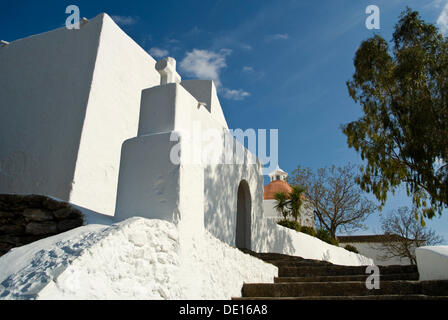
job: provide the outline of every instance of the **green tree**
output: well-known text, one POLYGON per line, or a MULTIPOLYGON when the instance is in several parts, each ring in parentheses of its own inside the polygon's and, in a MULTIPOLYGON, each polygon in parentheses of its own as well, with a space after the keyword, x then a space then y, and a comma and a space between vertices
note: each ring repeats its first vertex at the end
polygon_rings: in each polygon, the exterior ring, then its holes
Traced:
POLYGON ((276 201, 276 205, 274 207, 278 213, 279 212, 286 221, 288 214, 289 213, 287 208, 288 202, 288 196, 283 192, 278 192, 274 194, 274 197, 276 201))
POLYGON ((418 13, 408 8, 400 17, 399 21, 396 25, 391 47, 379 34, 361 43, 354 58, 355 72, 351 80, 347 82, 348 91, 353 100, 362 106, 363 116, 358 120, 344 125, 342 129, 347 138, 348 145, 360 153, 361 157, 366 163, 357 182, 364 191, 372 192, 384 207, 389 191, 395 192, 403 183, 416 208, 421 208, 420 218, 423 225, 425 217, 431 218, 448 206, 448 62, 448 40, 442 36, 434 25, 426 23, 421 19, 418 13))

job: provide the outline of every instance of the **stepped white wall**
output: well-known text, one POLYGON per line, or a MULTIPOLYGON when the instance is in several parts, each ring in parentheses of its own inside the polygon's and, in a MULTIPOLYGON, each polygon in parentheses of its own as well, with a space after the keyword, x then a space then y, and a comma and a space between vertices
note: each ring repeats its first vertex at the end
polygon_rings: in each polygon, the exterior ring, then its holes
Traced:
MULTIPOLYGON (((120 220, 135 216, 163 219, 176 223, 187 220, 186 229, 200 232, 203 227, 217 238, 231 245, 235 245, 236 233, 237 196, 239 183, 243 180, 248 182, 252 199, 251 204, 251 222, 262 218, 263 181, 260 164, 223 164, 219 162, 203 160, 202 155, 207 154, 206 149, 219 156, 223 156, 225 152, 224 144, 227 129, 219 103, 211 103, 212 110, 200 104, 196 98, 181 84, 172 83, 150 88, 143 91, 138 136, 125 142, 122 153, 116 210, 116 217, 120 220), (184 157, 179 164, 173 164, 170 157, 177 144, 184 157), (180 135, 182 141, 191 143, 180 144, 176 141, 170 141, 172 132, 180 135), (209 129, 214 130, 216 143, 211 143, 213 137, 206 137, 209 129), (194 134, 201 135, 198 141, 194 140, 194 134)), ((193 90, 196 83, 201 91, 207 86, 210 91, 209 96, 217 95, 213 83, 206 81, 194 81, 187 86, 197 97, 197 91, 193 90)), ((248 151, 244 149, 244 156, 254 158, 248 151)))
POLYGON ((0 111, 4 116, 0 117, 0 193, 33 193, 49 195, 110 215, 114 213, 120 154, 123 141, 137 134, 141 89, 160 84, 160 75, 155 69, 155 60, 141 48, 116 25, 108 15, 100 14, 77 30, 59 29, 12 42, 0 49, 0 111))
MULTIPOLYGON (((255 160, 254 155, 244 148, 244 164, 225 164, 208 161, 195 162, 195 149, 188 148, 202 146, 202 151, 207 148, 221 156, 226 152, 224 147, 226 130, 219 113, 214 113, 206 107, 199 104, 197 99, 188 90, 198 95, 191 87, 196 82, 190 82, 189 86, 173 83, 153 87, 143 91, 138 136, 126 141, 123 147, 117 201, 116 219, 121 220, 136 216, 166 220, 180 225, 184 239, 190 239, 203 232, 203 227, 217 238, 234 247, 236 243, 238 188, 241 181, 246 180, 250 193, 250 249, 261 252, 274 252, 300 256, 306 258, 324 260, 343 265, 369 265, 374 262, 370 259, 350 252, 342 248, 330 245, 314 237, 278 226, 275 222, 265 218, 263 214, 263 180, 260 163, 250 164, 248 159, 255 160), (179 134, 182 142, 191 139, 192 143, 180 144, 178 151, 191 157, 181 158, 179 164, 171 163, 170 156, 178 141, 170 141, 170 137, 173 132, 179 134), (206 137, 207 129, 216 129, 217 139, 212 145, 206 137), (194 140, 193 134, 203 134, 199 141, 194 140)), ((203 90, 203 84, 198 80, 199 87, 203 90)), ((235 154, 235 150, 227 152, 235 154)))
POLYGON ((70 201, 96 211, 113 215, 115 210, 116 197, 122 142, 137 135, 142 90, 160 84, 160 75, 155 69, 155 60, 118 27, 106 13, 94 18, 102 20, 102 27, 98 51, 86 115, 83 128, 70 201))

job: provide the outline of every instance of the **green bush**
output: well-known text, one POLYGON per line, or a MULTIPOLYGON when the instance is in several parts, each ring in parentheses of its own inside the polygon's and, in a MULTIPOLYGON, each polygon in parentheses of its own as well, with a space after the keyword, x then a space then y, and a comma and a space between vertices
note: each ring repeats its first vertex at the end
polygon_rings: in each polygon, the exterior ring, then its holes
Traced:
POLYGON ((288 228, 292 229, 296 231, 300 231, 301 227, 299 223, 296 221, 292 221, 284 219, 277 222, 278 224, 287 228, 288 228))
POLYGON ((316 234, 316 237, 323 241, 328 243, 332 245, 339 246, 339 244, 337 240, 332 237, 331 236, 329 232, 329 231, 326 230, 322 228, 318 230, 316 234))
POLYGON ((316 237, 316 230, 315 232, 314 228, 306 226, 302 226, 300 229, 300 232, 310 235, 314 237, 316 237))
POLYGON ((355 253, 359 253, 358 249, 355 246, 348 244, 344 247, 347 250, 355 253))

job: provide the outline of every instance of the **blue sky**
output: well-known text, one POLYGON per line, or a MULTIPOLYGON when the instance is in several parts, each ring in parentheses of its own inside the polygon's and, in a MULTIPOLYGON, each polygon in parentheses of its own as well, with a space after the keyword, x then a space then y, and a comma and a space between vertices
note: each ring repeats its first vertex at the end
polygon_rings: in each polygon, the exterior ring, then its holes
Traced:
MULTIPOLYGON (((391 0, 379 1, 348 0, 294 1, 227 0, 223 1, 103 1, 17 1, 0 2, 0 38, 9 41, 61 27, 66 20, 65 7, 73 3, 80 8, 81 16, 91 18, 105 11, 138 43, 156 58, 167 55, 176 58, 179 70, 184 79, 192 78, 213 79, 219 86, 219 93, 226 118, 231 128, 279 129, 279 164, 285 170, 290 172, 299 164, 313 169, 334 164, 343 165, 348 162, 361 163, 358 154, 347 146, 345 136, 341 133, 340 125, 358 119, 362 109, 349 98, 345 83, 353 73, 353 57, 361 41, 377 33, 390 40, 398 16, 407 5, 420 12, 425 21, 437 23, 443 28, 448 27, 448 19, 442 14, 448 0, 406 1, 391 0), (380 8, 380 30, 367 30, 365 8, 372 3, 380 8)), ((440 218, 435 218, 428 224, 448 241, 448 211, 440 218)), ((384 212, 411 203, 403 191, 389 199, 384 212)), ((378 213, 367 220, 369 230, 356 232, 360 234, 379 232, 378 213)))

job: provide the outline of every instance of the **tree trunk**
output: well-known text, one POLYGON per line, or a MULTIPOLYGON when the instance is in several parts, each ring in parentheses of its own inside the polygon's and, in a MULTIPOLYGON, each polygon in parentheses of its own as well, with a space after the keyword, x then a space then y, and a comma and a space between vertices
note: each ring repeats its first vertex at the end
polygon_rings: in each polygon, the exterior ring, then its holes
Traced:
POLYGON ((330 236, 334 239, 336 239, 336 234, 335 236, 336 230, 336 228, 332 226, 329 231, 330 232, 330 236))

